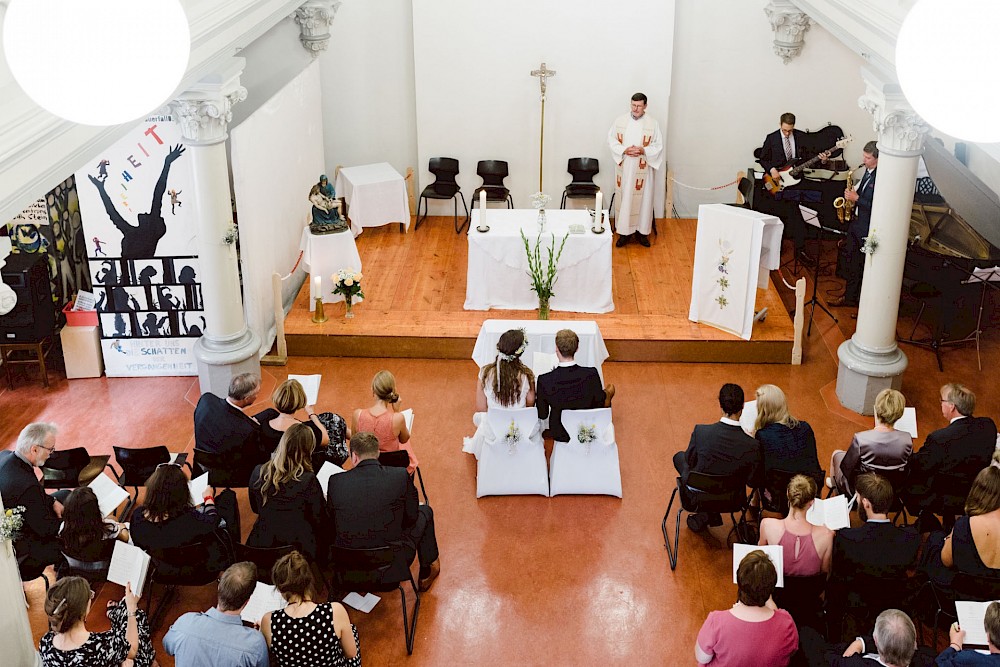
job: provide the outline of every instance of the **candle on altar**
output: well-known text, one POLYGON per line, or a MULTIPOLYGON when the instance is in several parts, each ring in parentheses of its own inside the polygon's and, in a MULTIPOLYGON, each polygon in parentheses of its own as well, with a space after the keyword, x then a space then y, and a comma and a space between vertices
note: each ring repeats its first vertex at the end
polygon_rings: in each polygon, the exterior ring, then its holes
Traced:
POLYGON ((599 230, 603 229, 603 192, 598 191, 596 197, 595 228, 599 230))
POLYGON ((313 277, 313 298, 322 298, 321 289, 321 277, 317 275, 313 277))

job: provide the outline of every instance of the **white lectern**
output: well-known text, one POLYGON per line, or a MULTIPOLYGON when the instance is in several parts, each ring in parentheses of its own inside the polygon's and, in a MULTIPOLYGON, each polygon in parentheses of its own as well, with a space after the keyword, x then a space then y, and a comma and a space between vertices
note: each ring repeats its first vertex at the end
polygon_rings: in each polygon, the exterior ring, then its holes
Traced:
POLYGON ((768 270, 779 268, 781 240, 783 225, 778 218, 751 210, 722 204, 700 205, 699 210, 689 319, 714 326, 749 340, 751 336, 757 287, 766 288, 768 283, 768 270))

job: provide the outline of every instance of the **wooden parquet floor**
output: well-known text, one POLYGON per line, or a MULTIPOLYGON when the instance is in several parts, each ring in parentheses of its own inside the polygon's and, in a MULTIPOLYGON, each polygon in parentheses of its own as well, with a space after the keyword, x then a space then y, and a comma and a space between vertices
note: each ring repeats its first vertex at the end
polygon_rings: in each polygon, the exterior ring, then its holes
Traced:
MULTIPOLYGON (((401 235, 398 224, 366 229, 356 241, 363 263, 365 301, 355 307, 356 318, 345 320, 343 304, 326 304, 327 323, 313 324, 307 284, 301 291, 285 324, 290 355, 468 358, 484 319, 536 319, 536 311, 464 311, 468 242, 464 234, 455 235, 450 217, 431 217, 417 229, 401 235)), ((768 306, 767 321, 755 324, 752 341, 746 342, 729 333, 687 320, 691 289, 696 220, 663 218, 657 222, 659 232, 649 249, 633 244, 613 251, 613 294, 616 310, 604 315, 552 312, 552 320, 597 320, 613 359, 624 361, 724 361, 789 363, 794 326, 774 286, 758 292, 757 307, 768 306)))

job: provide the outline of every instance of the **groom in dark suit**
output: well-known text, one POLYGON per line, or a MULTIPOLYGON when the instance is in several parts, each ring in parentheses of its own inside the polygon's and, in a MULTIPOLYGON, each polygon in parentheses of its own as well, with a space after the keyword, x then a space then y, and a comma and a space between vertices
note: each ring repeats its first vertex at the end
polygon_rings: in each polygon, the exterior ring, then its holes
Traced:
POLYGON ((540 420, 549 417, 549 430, 543 435, 560 442, 568 442, 570 438, 561 422, 561 411, 566 410, 586 409, 609 407, 615 391, 613 384, 602 389, 600 377, 595 368, 578 366, 574 360, 579 344, 578 336, 572 330, 564 329, 557 332, 555 339, 557 357, 560 364, 551 371, 538 376, 536 383, 536 406, 540 420))
MULTIPOLYGON (((686 451, 676 453, 673 458, 674 465, 681 478, 683 484, 687 484, 689 473, 693 471, 716 475, 730 476, 737 475, 746 481, 747 486, 759 486, 762 467, 762 451, 758 441, 744 432, 739 422, 744 406, 744 392, 739 385, 728 383, 723 385, 719 393, 719 402, 723 415, 719 422, 695 426, 686 451)), ((707 526, 718 526, 723 524, 720 514, 697 513, 688 515, 687 521, 690 529, 698 533, 707 526)))

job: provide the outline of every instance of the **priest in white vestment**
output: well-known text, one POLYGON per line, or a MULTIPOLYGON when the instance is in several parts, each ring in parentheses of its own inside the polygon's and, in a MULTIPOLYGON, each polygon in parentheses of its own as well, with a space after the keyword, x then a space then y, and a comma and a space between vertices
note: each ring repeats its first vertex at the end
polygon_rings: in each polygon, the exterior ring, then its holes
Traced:
POLYGON ((660 128, 656 120, 646 114, 647 98, 643 93, 636 93, 631 99, 631 113, 618 117, 608 132, 608 142, 616 163, 616 197, 618 209, 615 219, 615 230, 620 236, 615 246, 622 247, 637 237, 638 243, 649 248, 648 236, 651 232, 653 221, 653 186, 655 171, 661 167, 663 160, 663 142, 660 128))

